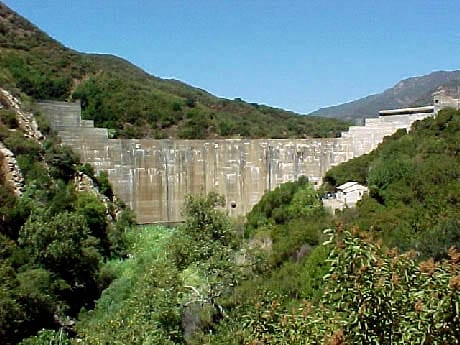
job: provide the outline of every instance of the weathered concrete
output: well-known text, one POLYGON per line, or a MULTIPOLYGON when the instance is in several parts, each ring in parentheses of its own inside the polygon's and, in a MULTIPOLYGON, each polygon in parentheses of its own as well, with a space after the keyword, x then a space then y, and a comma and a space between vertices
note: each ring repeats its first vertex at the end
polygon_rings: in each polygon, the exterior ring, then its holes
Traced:
POLYGON ((246 214, 260 199, 265 192, 273 189, 281 183, 292 181, 303 175, 308 177, 314 184, 320 184, 323 176, 329 168, 352 158, 369 152, 381 142, 384 136, 392 134, 399 128, 409 128, 413 122, 430 115, 426 113, 405 115, 383 116, 376 119, 368 119, 365 126, 353 126, 339 138, 331 139, 273 139, 169 140, 134 139, 130 140, 108 139, 107 129, 94 128, 92 121, 80 120, 80 105, 60 102, 45 102, 40 104, 41 109, 61 138, 63 143, 70 146, 79 153, 83 162, 90 163, 97 171, 107 171, 115 193, 135 211, 138 223, 147 223, 159 221, 178 221, 182 219, 181 213, 184 197, 187 193, 195 193, 215 191, 224 195, 227 201, 229 213, 236 216, 246 214), (232 203, 237 204, 235 208, 230 207, 232 203))
POLYGON ((453 98, 446 94, 445 90, 441 90, 439 91, 438 91, 433 94, 433 98, 434 112, 436 113, 440 110, 447 107, 453 108, 459 111, 460 107, 460 99, 456 98, 458 99, 453 98))

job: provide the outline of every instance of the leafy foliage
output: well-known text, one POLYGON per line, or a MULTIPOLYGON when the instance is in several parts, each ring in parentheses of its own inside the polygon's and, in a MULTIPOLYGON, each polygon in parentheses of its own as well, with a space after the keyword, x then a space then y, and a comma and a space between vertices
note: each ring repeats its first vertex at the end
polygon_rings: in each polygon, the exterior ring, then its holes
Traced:
POLYGON ((238 242, 233 235, 233 228, 227 216, 219 208, 222 202, 222 198, 213 193, 205 197, 188 197, 184 211, 186 222, 178 229, 168 229, 156 226, 145 227, 127 234, 130 256, 125 261, 111 260, 103 268, 104 275, 114 275, 115 279, 99 300, 94 310, 81 314, 77 327, 78 339, 86 344, 122 343, 127 344, 159 343, 168 344, 201 341, 207 330, 213 327, 214 323, 225 315, 221 301, 231 290, 239 271, 235 266, 234 254, 238 247, 238 242))
POLYGON ((172 231, 158 227, 147 227, 141 230, 128 234, 131 257, 123 262, 116 260, 111 261, 106 264, 104 270, 113 273, 116 278, 108 289, 106 289, 97 304, 95 310, 82 315, 78 328, 78 335, 85 344, 132 344, 153 343, 172 344, 180 338, 180 297, 183 291, 179 283, 180 279, 172 261, 167 258, 164 253, 172 231))
POLYGON ((101 274, 100 267, 105 259, 125 254, 125 234, 133 222, 129 212, 122 211, 117 222, 109 225, 106 213, 111 211, 110 200, 108 209, 93 194, 76 193, 74 182, 78 160, 68 148, 60 146, 54 135, 48 131, 48 139, 41 143, 25 136, 12 119, 16 117, 15 111, 4 106, 0 114, 0 127, 1 139, 16 156, 18 164, 25 179, 25 193, 17 198, 4 180, 0 178, 0 334, 3 344, 16 344, 24 338, 33 336, 43 329, 37 336, 23 341, 27 343, 70 343, 62 327, 71 328, 75 317, 82 307, 91 308, 103 289, 110 283, 111 276, 101 274))
POLYGON ((105 290, 94 311, 83 314, 78 327, 78 336, 87 344, 123 343, 128 344, 156 343, 169 344, 200 339, 203 330, 212 325, 213 318, 224 312, 219 302, 220 298, 229 292, 238 272, 234 268, 234 250, 237 245, 229 219, 218 208, 223 199, 215 194, 211 194, 206 197, 188 197, 184 211, 186 216, 185 224, 174 231, 159 227, 146 227, 128 235, 130 246, 130 258, 122 262, 116 260, 108 262, 103 270, 114 273, 116 278, 109 288, 105 290))
POLYGON ((20 344, 23 345, 70 345, 71 343, 70 339, 66 333, 62 329, 58 331, 44 329, 38 332, 37 336, 31 337, 23 340, 20 344))
POLYGON ((308 183, 308 178, 302 177, 295 182, 287 182, 275 188, 275 190, 266 193, 258 203, 253 208, 247 216, 247 228, 249 233, 261 226, 285 223, 292 219, 309 215, 315 210, 321 207, 321 204, 318 195, 308 183))
MULTIPOLYGON (((329 245, 315 247, 305 259, 295 264, 296 257, 291 255, 278 257, 284 251, 281 245, 297 234, 305 236, 314 220, 310 219, 296 232, 289 231, 292 220, 277 223, 274 217, 276 208, 285 216, 295 190, 292 185, 281 188, 273 195, 264 197, 248 217, 248 226, 253 239, 267 244, 267 237, 271 239, 270 254, 259 257, 265 262, 278 256, 277 265, 268 265, 269 271, 262 270, 236 288, 231 317, 221 324, 211 343, 309 344, 314 343, 339 344, 368 344, 421 343, 432 344, 457 343, 459 326, 458 254, 454 248, 459 248, 458 235, 458 170, 458 129, 459 113, 452 110, 445 110, 435 118, 418 122, 410 134, 399 132, 387 139, 375 152, 332 169, 328 174, 330 183, 336 185, 351 180, 365 181, 371 185, 371 196, 361 201, 356 210, 348 209, 334 219, 339 224, 329 245), (403 250, 413 248, 417 249, 401 256, 394 250, 386 249, 396 245, 403 250), (357 226, 370 230, 369 234, 359 232, 357 226), (419 261, 432 255, 441 262, 431 259, 423 262, 419 261)), ((316 218, 319 230, 332 226, 330 222, 316 218)))
POLYGON ((101 258, 98 248, 98 244, 96 238, 91 236, 85 219, 79 215, 61 213, 49 220, 39 217, 38 219, 30 218, 26 223, 21 230, 18 243, 26 248, 33 262, 40 264, 45 268, 52 271, 64 279, 69 285, 73 284, 72 291, 73 298, 68 301, 71 304, 74 297, 80 294, 84 296, 94 290, 95 284, 94 279, 101 258))
POLYGON ((415 123, 412 131, 405 135, 400 131, 388 139, 369 155, 352 160, 329 171, 326 176, 326 180, 333 185, 354 179, 367 182, 371 190, 370 197, 361 202, 356 212, 348 211, 343 215, 350 223, 366 229, 370 228, 382 237, 389 246, 397 246, 405 251, 415 247, 425 257, 431 256, 438 259, 445 257, 448 248, 453 245, 459 249, 460 245, 458 228, 460 191, 459 179, 460 163, 458 156, 459 145, 458 136, 460 129, 460 113, 452 109, 440 111, 436 118, 431 118, 415 123))
POLYGON ((95 125, 115 129, 118 137, 177 137, 187 139, 200 139, 212 137, 228 137, 279 138, 312 136, 317 137, 336 137, 340 131, 346 129, 346 125, 335 120, 300 116, 280 109, 248 104, 243 101, 220 100, 211 95, 184 85, 139 74, 135 67, 128 65, 120 60, 116 64, 123 70, 133 70, 133 74, 115 71, 104 63, 111 57, 103 56, 91 56, 92 61, 104 71, 97 74, 79 86, 73 94, 73 98, 81 99, 84 117, 95 120, 95 125), (269 127, 262 125, 268 121, 274 125, 269 127), (131 75, 139 75, 135 79, 131 75))
POLYGON ((316 306, 306 302, 291 311, 283 310, 278 301, 274 300, 267 306, 260 306, 248 317, 241 331, 246 342, 255 342, 261 344, 310 344, 315 343, 338 344, 404 344, 413 343, 436 344, 457 343, 460 335, 458 306, 460 302, 460 282, 458 273, 459 254, 452 248, 449 253, 450 258, 441 262, 429 261, 418 263, 414 258, 415 252, 399 255, 396 250, 387 250, 366 238, 365 234, 352 235, 349 231, 338 233, 328 231, 332 236, 330 242, 337 242, 328 256, 331 264, 329 273, 325 277, 325 293, 320 305, 316 306))
POLYGON ((220 196, 214 193, 210 193, 206 198, 188 196, 184 207, 185 223, 183 227, 179 229, 176 240, 178 245, 173 248, 173 255, 177 262, 178 267, 183 268, 195 262, 202 261, 215 256, 224 254, 221 252, 224 247, 229 247, 235 239, 232 233, 231 225, 229 221, 217 207, 224 207, 224 199, 220 196))
POLYGON ((319 196, 305 177, 301 177, 298 181, 285 183, 265 194, 259 202, 253 208, 247 216, 246 234, 256 241, 260 239, 268 239, 272 244, 272 252, 269 256, 269 266, 277 266, 289 258, 299 261, 310 252, 313 246, 317 245, 320 238, 321 231, 329 224, 327 215, 323 210, 319 196))

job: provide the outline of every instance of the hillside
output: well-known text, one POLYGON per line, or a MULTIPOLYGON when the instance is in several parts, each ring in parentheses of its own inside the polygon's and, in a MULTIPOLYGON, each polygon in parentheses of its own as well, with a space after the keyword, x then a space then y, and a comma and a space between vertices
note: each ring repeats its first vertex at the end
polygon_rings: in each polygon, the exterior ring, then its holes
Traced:
POLYGON ((183 138, 187 139, 225 137, 278 138, 299 137, 334 137, 347 128, 347 124, 337 120, 303 116, 279 109, 257 104, 247 103, 240 99, 230 100, 218 98, 201 89, 195 88, 176 80, 167 80, 152 76, 127 61, 111 55, 84 54, 65 47, 25 19, 0 2, 0 84, 9 89, 24 93, 36 99, 81 99, 84 117, 95 120, 96 126, 109 128, 111 135, 118 137, 141 138, 183 138))
POLYGON ((25 337, 33 335, 42 328, 58 328, 70 326, 81 308, 91 308, 103 289, 111 280, 110 276, 102 277, 100 269, 104 261, 114 257, 122 257, 125 253, 125 234, 134 222, 130 211, 112 201, 113 196, 106 175, 95 176, 90 167, 81 164, 69 148, 63 147, 46 125, 43 118, 36 118, 42 132, 35 129, 33 118, 16 99, 0 88, 0 298, 0 336, 2 344, 15 344, 25 337))
POLYGON ((431 104, 432 100, 432 93, 441 89, 446 90, 449 95, 457 97, 457 86, 460 86, 460 71, 437 71, 424 76, 408 78, 399 82, 394 86, 381 93, 369 96, 347 103, 330 107, 322 108, 309 114, 309 115, 330 117, 348 120, 353 120, 371 117, 378 117, 378 110, 418 106, 431 104))
POLYGON ((407 135, 401 131, 390 137, 374 151, 333 168, 326 173, 325 181, 334 186, 352 180, 366 184, 370 189, 370 197, 362 201, 351 222, 365 229, 370 228, 390 246, 396 246, 405 251, 416 247, 420 255, 442 258, 451 244, 460 248, 459 218, 460 184, 460 163, 458 156, 460 145, 458 134, 460 129, 460 112, 451 109, 447 109, 440 112, 434 120, 430 118, 414 123, 412 132, 407 135))

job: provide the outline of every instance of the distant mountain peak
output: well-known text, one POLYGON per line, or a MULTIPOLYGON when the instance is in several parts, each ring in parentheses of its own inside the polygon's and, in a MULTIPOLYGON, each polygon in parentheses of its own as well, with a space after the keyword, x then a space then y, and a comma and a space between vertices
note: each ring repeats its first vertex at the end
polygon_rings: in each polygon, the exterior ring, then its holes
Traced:
POLYGON ((384 109, 426 105, 431 104, 433 92, 443 89, 449 96, 456 96, 457 88, 460 84, 460 70, 454 71, 434 71, 427 75, 411 77, 401 80, 392 87, 381 93, 368 96, 357 100, 334 106, 322 108, 309 114, 310 115, 338 118, 346 120, 355 120, 370 117, 374 117, 378 116, 378 111, 384 109))

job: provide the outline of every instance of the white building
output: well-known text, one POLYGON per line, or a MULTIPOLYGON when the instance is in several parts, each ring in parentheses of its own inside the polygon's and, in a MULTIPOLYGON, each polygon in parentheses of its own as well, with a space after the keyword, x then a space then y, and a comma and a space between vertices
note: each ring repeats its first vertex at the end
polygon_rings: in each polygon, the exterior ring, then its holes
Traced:
POLYGON ((359 200, 361 200, 364 194, 368 193, 368 189, 366 186, 360 185, 358 182, 350 181, 344 184, 337 187, 337 191, 336 196, 337 201, 341 202, 347 207, 354 207, 359 200))
POLYGON ((322 199, 323 205, 324 208, 334 215, 336 210, 342 210, 346 208, 351 208, 356 207, 356 203, 361 200, 364 195, 368 193, 368 187, 361 185, 358 182, 350 181, 344 184, 337 187, 337 193, 328 193, 328 195, 322 199))

